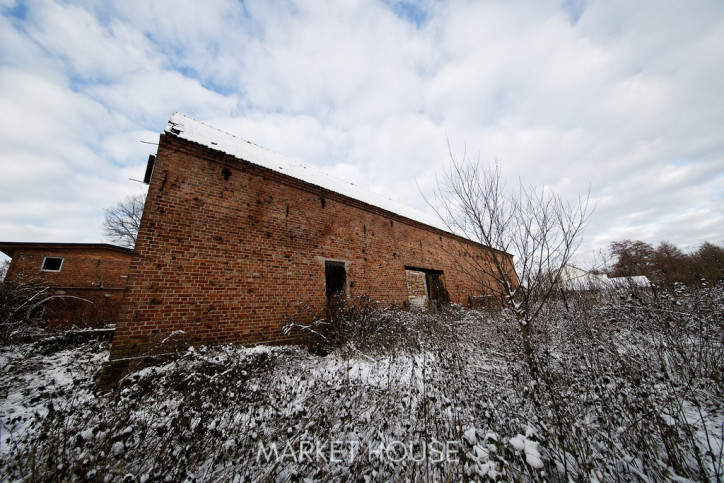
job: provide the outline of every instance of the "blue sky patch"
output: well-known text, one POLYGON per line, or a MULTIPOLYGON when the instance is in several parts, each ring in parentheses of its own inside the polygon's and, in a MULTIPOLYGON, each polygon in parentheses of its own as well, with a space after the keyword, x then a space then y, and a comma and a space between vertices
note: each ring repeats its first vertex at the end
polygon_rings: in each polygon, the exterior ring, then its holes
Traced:
POLYGON ((27 12, 28 8, 26 3, 21 1, 17 1, 14 5, 10 7, 6 7, 1 9, 3 16, 23 21, 27 19, 27 12))
POLYGON ((415 24, 418 28, 428 19, 428 12, 413 2, 394 0, 384 0, 385 4, 390 7, 393 12, 399 17, 415 24))
POLYGON ((572 24, 576 24, 581 16, 585 8, 586 4, 586 0, 563 0, 562 5, 563 10, 565 11, 571 21, 572 24))

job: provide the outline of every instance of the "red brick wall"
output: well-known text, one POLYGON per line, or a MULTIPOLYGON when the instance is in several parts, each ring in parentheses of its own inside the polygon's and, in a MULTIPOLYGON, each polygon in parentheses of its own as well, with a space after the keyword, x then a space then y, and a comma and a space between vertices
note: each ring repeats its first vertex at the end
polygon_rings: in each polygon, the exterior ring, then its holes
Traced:
POLYGON ((132 253, 101 248, 79 246, 61 247, 26 247, 16 250, 12 258, 5 281, 22 280, 41 286, 53 287, 52 294, 58 296, 46 302, 42 317, 45 323, 52 326, 75 326, 82 327, 103 325, 116 322, 126 283, 132 253), (59 257, 64 259, 61 270, 56 272, 42 270, 44 257, 59 257), (102 289, 98 284, 102 280, 103 284, 102 289))
POLYGON ((459 240, 436 230, 342 196, 169 135, 162 135, 129 277, 128 287, 113 345, 111 359, 123 358, 144 351, 153 340, 162 338, 174 330, 183 330, 188 338, 202 343, 284 341, 283 316, 297 314, 302 303, 323 315, 326 305, 324 260, 346 261, 348 292, 349 296, 367 295, 382 302, 406 305, 408 294, 405 266, 443 270, 443 280, 453 302, 466 304, 469 296, 480 293, 467 279, 458 275, 449 253, 458 253, 459 240), (226 181, 223 172, 228 169, 231 174, 226 181))

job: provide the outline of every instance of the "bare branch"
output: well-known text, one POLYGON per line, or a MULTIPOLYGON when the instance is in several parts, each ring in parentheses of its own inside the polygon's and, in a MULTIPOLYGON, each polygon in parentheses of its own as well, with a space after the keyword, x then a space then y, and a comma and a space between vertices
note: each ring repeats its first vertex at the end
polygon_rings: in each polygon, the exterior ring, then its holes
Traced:
POLYGON ((121 201, 113 208, 105 210, 105 220, 103 226, 104 234, 110 241, 119 245, 131 248, 134 247, 140 224, 146 197, 145 193, 130 196, 121 201))
POLYGON ((455 158, 448 144, 451 165, 441 178, 436 180, 435 195, 432 200, 427 200, 449 230, 484 246, 478 249, 464 243, 458 244, 457 269, 478 283, 483 294, 491 294, 500 298, 503 304, 512 310, 518 320, 525 350, 532 372, 536 369, 528 335, 531 327, 552 295, 563 270, 580 244, 582 232, 590 217, 588 195, 572 204, 545 188, 537 188, 520 183, 514 188, 508 188, 501 179, 501 169, 498 163, 486 164, 477 159, 472 161, 465 152, 460 160, 455 158), (509 266, 509 253, 514 256, 514 268, 509 266))

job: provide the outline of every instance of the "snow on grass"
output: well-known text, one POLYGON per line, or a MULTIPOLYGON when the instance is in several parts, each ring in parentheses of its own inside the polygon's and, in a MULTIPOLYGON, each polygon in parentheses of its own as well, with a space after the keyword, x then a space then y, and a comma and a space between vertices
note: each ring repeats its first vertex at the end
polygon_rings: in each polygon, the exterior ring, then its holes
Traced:
MULTIPOLYGON (((698 306, 697 294, 676 299, 680 319, 671 314, 668 302, 633 303, 627 299, 602 300, 589 307, 583 301, 570 300, 571 313, 554 307, 534 342, 543 378, 533 384, 522 361, 515 320, 502 314, 459 311, 439 315, 381 311, 351 320, 343 329, 366 327, 365 331, 347 332, 337 349, 323 358, 301 347, 196 347, 175 359, 129 373, 114 392, 98 393, 93 382, 109 349, 103 342, 51 349, 28 344, 0 348, 1 479, 71 479, 239 481, 454 480, 572 481, 577 480, 716 481, 722 477, 723 396, 721 386, 722 343, 721 308, 698 306), (707 352, 691 350, 707 346, 707 352)), ((719 291, 705 296, 717 304, 724 299, 719 291)))
POLYGON ((533 468, 538 469, 543 469, 544 466, 541 455, 539 451, 539 446, 538 442, 529 439, 522 434, 518 434, 509 440, 510 445, 517 451, 525 453, 526 462, 533 468))
POLYGON ((107 343, 94 343, 89 346, 92 350, 79 352, 73 348, 58 351, 31 344, 25 344, 6 347, 0 355, 0 372, 2 376, 0 407, 0 454, 5 454, 12 450, 17 441, 17 435, 25 434, 32 426, 36 415, 42 417, 47 414, 49 401, 58 404, 68 404, 72 401, 81 404, 94 396, 88 393, 76 391, 76 387, 92 384, 95 376, 107 354, 107 343))

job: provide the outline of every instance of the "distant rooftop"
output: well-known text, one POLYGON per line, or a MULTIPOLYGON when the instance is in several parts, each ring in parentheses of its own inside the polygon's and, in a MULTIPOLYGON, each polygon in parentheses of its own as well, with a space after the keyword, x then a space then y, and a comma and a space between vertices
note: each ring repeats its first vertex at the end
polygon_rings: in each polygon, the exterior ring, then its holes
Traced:
POLYGON ((199 144, 248 162, 328 190, 409 219, 448 232, 450 231, 439 220, 415 209, 403 205, 376 193, 357 186, 351 183, 306 166, 298 162, 179 113, 175 113, 168 122, 165 132, 185 140, 199 144))
POLYGON ((40 249, 46 250, 59 249, 98 249, 114 251, 132 254, 134 249, 103 243, 73 243, 51 242, 0 242, 0 251, 12 258, 15 250, 40 249))

